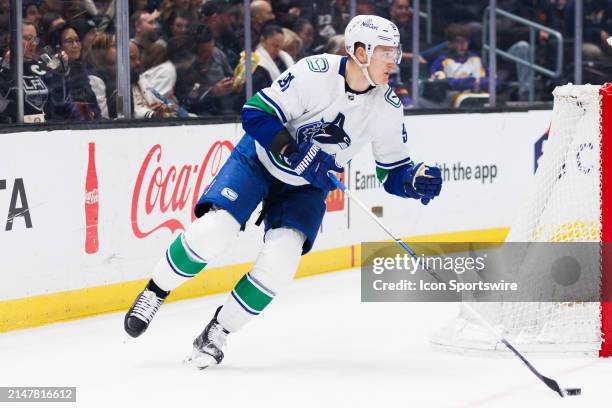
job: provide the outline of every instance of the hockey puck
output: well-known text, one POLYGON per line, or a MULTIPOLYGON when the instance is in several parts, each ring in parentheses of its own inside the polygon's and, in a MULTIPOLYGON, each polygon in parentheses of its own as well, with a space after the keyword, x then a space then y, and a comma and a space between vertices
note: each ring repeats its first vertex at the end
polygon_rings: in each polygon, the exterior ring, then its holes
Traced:
POLYGON ((564 394, 567 396, 577 396, 581 395, 581 388, 567 388, 565 389, 564 390, 564 394))

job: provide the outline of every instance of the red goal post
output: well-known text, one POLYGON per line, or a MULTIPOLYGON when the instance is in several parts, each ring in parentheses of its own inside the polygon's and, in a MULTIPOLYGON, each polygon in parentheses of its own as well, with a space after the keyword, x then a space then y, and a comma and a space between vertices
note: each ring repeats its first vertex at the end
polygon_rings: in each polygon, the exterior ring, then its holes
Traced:
POLYGON ((601 329, 603 338, 599 355, 603 357, 612 357, 612 252, 610 248, 612 244, 612 81, 601 87, 600 91, 601 103, 600 117, 601 129, 601 147, 600 151, 601 173, 601 220, 602 228, 601 232, 602 252, 601 264, 602 270, 602 293, 601 316, 601 329))

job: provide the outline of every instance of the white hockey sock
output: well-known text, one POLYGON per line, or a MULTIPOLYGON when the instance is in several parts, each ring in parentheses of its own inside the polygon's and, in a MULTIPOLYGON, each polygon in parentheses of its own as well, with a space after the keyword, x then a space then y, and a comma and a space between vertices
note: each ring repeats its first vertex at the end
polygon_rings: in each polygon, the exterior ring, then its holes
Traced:
POLYGON ((240 227, 239 223, 225 210, 219 209, 210 211, 200 218, 195 220, 189 227, 174 240, 155 267, 152 277, 153 281, 163 290, 170 291, 187 281, 201 271, 211 260, 225 249, 233 239, 237 237, 240 227))
POLYGON ((301 256, 302 248, 305 238, 304 234, 294 229, 286 228, 270 229, 265 236, 265 242, 252 270, 242 277, 228 297, 217 319, 225 329, 231 332, 237 331, 261 312, 284 286, 290 282, 295 274, 301 256))

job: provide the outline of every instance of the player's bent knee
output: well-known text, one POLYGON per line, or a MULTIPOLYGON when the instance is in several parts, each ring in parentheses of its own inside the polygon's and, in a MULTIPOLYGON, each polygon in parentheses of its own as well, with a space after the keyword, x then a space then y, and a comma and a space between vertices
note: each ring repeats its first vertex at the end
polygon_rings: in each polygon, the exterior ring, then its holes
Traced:
POLYGON ((209 262, 227 248, 231 241, 237 237, 240 230, 240 224, 236 220, 228 211, 221 209, 216 209, 208 212, 203 216, 194 221, 185 232, 185 239, 186 243, 197 256, 209 262))
POLYGON ((270 230, 266 233, 264 246, 261 251, 250 274, 269 289, 275 292, 283 287, 291 281, 297 269, 306 237, 302 232, 292 228, 278 228, 270 230))

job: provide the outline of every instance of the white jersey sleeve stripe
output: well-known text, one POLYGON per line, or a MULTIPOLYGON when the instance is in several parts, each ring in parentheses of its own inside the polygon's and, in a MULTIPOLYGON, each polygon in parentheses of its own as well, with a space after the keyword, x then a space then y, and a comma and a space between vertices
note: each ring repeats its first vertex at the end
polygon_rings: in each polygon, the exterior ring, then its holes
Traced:
POLYGON ((411 162, 410 156, 406 158, 392 163, 384 163, 377 161, 375 161, 377 166, 382 168, 385 169, 392 169, 403 165, 411 162))
POLYGON ((278 164, 277 159, 268 151, 264 149, 266 154, 268 157, 270 161, 277 169, 294 176, 299 176, 299 174, 294 171, 289 167, 285 167, 278 164))

